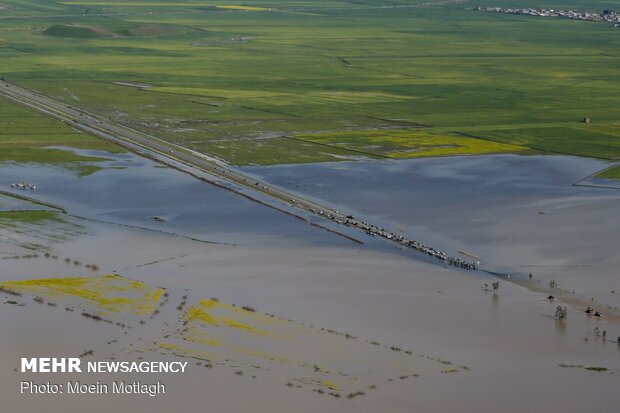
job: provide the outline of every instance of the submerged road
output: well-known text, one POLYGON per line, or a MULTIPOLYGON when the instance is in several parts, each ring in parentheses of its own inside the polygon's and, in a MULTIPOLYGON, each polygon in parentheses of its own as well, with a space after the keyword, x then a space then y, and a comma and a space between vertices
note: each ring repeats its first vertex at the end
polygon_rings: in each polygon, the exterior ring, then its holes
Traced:
MULTIPOLYGON (((301 216, 283 209, 271 201, 279 201, 298 210, 313 214, 341 225, 363 231, 368 235, 378 237, 403 247, 415 250, 437 259, 448 265, 469 270, 477 270, 480 262, 468 262, 459 258, 451 257, 441 251, 417 241, 390 232, 378 226, 360 220, 351 215, 346 215, 337 210, 323 206, 316 202, 303 198, 277 187, 273 187, 255 178, 237 171, 222 161, 169 142, 70 105, 37 92, 2 80, 0 84, 0 93, 13 101, 37 110, 62 121, 75 128, 120 145, 140 155, 157 161, 223 188, 230 190, 262 204, 306 220, 301 216)), ((317 224, 313 224, 357 242, 359 241, 345 234, 317 224)))

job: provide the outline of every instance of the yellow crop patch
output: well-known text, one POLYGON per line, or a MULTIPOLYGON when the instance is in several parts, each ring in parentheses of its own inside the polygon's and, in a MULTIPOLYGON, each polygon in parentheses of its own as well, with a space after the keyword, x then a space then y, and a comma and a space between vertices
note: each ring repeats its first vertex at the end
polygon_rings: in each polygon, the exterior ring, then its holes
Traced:
POLYGON ((48 300, 56 300, 64 298, 76 298, 81 306, 95 310, 100 314, 119 313, 126 313, 136 315, 149 315, 155 310, 157 303, 165 291, 161 288, 155 287, 117 275, 106 275, 102 276, 77 278, 55 278, 0 282, 0 288, 24 294, 36 295, 48 300))
POLYGON ((206 324, 216 327, 226 327, 261 335, 271 335, 273 334, 260 328, 256 327, 256 324, 262 324, 267 321, 263 315, 240 309, 229 304, 220 303, 214 300, 202 300, 199 304, 188 309, 186 316, 187 322, 197 322, 206 324))
POLYGON ((321 383, 321 385, 328 388, 332 390, 338 390, 338 386, 334 383, 328 380, 323 380, 321 383))
POLYGON ((155 342, 153 349, 164 350, 168 351, 172 354, 182 357, 189 357, 201 360, 206 360, 213 361, 218 360, 217 356, 207 352, 202 351, 198 351, 183 347, 176 344, 167 343, 163 342, 155 342))
POLYGON ((384 130, 345 132, 337 132, 302 135, 298 135, 297 138, 317 143, 364 152, 373 155, 377 155, 397 159, 428 157, 522 152, 529 149, 522 146, 501 143, 477 138, 461 136, 449 133, 432 131, 425 129, 408 129, 404 130, 384 130))
POLYGON ((189 328, 183 332, 185 340, 207 346, 213 347, 221 345, 221 340, 212 337, 206 334, 202 330, 195 328, 189 328))
POLYGON ((357 338, 352 335, 329 329, 322 329, 259 312, 249 307, 240 307, 213 299, 203 299, 180 314, 181 326, 152 345, 143 349, 183 357, 199 359, 235 368, 237 374, 242 375, 249 370, 254 377, 263 372, 278 371, 279 380, 288 380, 288 386, 308 386, 318 393, 327 392, 332 395, 350 397, 363 394, 363 390, 376 388, 374 380, 381 380, 419 376, 416 366, 425 364, 434 370, 445 367, 441 360, 432 360, 416 356, 411 352, 357 338))

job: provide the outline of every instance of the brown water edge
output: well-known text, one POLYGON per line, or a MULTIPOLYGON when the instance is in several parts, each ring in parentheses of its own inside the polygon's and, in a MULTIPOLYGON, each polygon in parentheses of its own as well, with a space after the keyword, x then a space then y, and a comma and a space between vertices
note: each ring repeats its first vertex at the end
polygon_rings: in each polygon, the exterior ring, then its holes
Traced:
POLYGON ((595 160, 560 156, 536 156, 524 157, 507 155, 476 157, 436 159, 396 162, 372 162, 244 168, 247 172, 259 175, 268 181, 326 201, 348 211, 345 206, 360 206, 354 214, 386 221, 386 228, 391 225, 415 237, 442 246, 445 251, 463 252, 482 258, 482 269, 499 273, 526 276, 530 271, 544 286, 552 280, 586 298, 594 297, 598 307, 620 307, 620 295, 610 291, 620 291, 617 268, 620 264, 617 246, 620 241, 620 223, 617 212, 620 205, 619 191, 576 187, 570 185, 574 180, 601 169, 606 163, 595 160))
MULTIPOLYGON (((550 320, 555 306, 513 283, 503 283, 496 295, 483 292, 480 276, 460 274, 386 253, 315 247, 283 249, 213 246, 204 251, 186 251, 176 259, 140 266, 148 260, 183 251, 171 251, 162 240, 152 239, 149 247, 138 238, 102 234, 103 247, 115 246, 103 268, 131 267, 124 272, 130 277, 167 288, 171 298, 165 308, 170 310, 187 294, 187 305, 212 295, 224 300, 329 329, 349 331, 361 340, 365 339, 470 366, 471 371, 454 374, 433 373, 433 363, 415 365, 420 377, 398 378, 372 377, 376 389, 368 389, 363 397, 337 399, 311 391, 307 384, 287 386, 291 376, 277 367, 267 370, 216 364, 208 369, 203 361, 193 358, 189 374, 163 378, 171 392, 164 398, 147 399, 115 397, 27 398, 14 395, 15 382, 25 376, 41 381, 41 376, 26 376, 11 371, 19 354, 80 354, 91 348, 95 353, 86 360, 102 360, 114 357, 118 360, 177 360, 176 356, 134 351, 137 343, 148 344, 169 332, 174 318, 163 313, 128 330, 90 320, 64 310, 34 303, 22 308, 0 304, 0 319, 5 327, 0 342, 0 391, 6 407, 18 412, 105 411, 111 408, 135 412, 207 409, 219 411, 289 412, 292 405, 296 411, 377 412, 431 411, 436 412, 536 411, 537 407, 577 413, 587 406, 607 412, 614 404, 610 391, 618 385, 615 347, 591 340, 587 345, 581 337, 594 326, 593 320, 571 316, 566 324, 550 320), (561 368, 559 364, 610 368, 610 373, 561 368)), ((157 380, 158 376, 98 375, 65 377, 85 381, 119 379, 157 380)), ((76 243, 63 252, 77 254, 98 244, 83 240, 78 250, 76 243)), ((33 278, 35 261, 23 261, 20 272, 33 278)))
MULTIPOLYGON (((548 296, 553 296, 555 299, 547 301, 554 302, 556 301, 568 304, 576 310, 584 312, 589 307, 594 309, 594 311, 599 311, 603 314, 603 318, 608 321, 615 324, 620 324, 620 312, 617 307, 612 307, 609 305, 585 297, 577 292, 557 287, 551 288, 542 284, 540 280, 528 279, 529 280, 508 279, 505 277, 500 277, 503 279, 528 289, 528 290, 548 296)), ((592 312, 588 317, 597 318, 592 312)))
MULTIPOLYGON (((92 231, 71 242, 53 245, 56 254, 99 264, 102 273, 117 272, 131 278, 166 288, 170 293, 169 310, 187 297, 187 306, 195 305, 200 299, 211 297, 322 328, 349 332, 357 337, 470 367, 470 371, 453 374, 433 373, 432 363, 417 366, 420 377, 373 380, 377 388, 353 399, 335 398, 286 385, 291 376, 275 367, 254 379, 248 368, 239 376, 234 366, 215 365, 212 370, 194 363, 189 374, 165 379, 171 387, 169 397, 150 399, 112 397, 24 398, 14 393, 16 382, 24 376, 12 371, 22 354, 51 355, 57 354, 78 355, 93 348, 95 358, 176 360, 176 356, 154 352, 134 353, 135 342, 149 344, 172 331, 176 325, 172 310, 127 330, 29 300, 24 308, 0 302, 0 325, 4 326, 0 341, 0 394, 7 409, 18 412, 125 411, 140 412, 209 409, 219 412, 289 412, 294 405, 296 411, 385 412, 431 411, 436 412, 518 412, 539 410, 573 412, 588 410, 612 411, 616 404, 614 397, 620 378, 617 363, 620 352, 616 344, 590 338, 594 327, 607 329, 612 339, 620 334, 619 329, 608 320, 570 314, 566 323, 552 320, 556 304, 514 283, 502 283, 497 295, 483 291, 483 284, 495 281, 495 277, 453 271, 396 254, 351 246, 329 247, 310 243, 306 245, 274 246, 267 241, 260 245, 207 245, 169 235, 92 223, 92 231), (607 368, 607 372, 560 368, 560 364, 607 368)), ((31 279, 46 276, 85 276, 85 268, 43 258, 3 262, 1 278, 31 279)), ((0 244, 0 252, 14 252, 19 248, 0 244)), ((86 377, 84 381, 111 376, 86 377)))

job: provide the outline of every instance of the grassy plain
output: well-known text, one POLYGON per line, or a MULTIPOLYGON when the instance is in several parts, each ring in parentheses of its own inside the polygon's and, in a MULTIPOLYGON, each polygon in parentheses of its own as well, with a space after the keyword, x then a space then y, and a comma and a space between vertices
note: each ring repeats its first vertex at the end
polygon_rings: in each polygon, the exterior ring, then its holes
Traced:
POLYGON ((606 170, 595 176, 599 178, 612 179, 620 179, 620 166, 616 166, 614 167, 606 170))
POLYGON ((55 211, 43 210, 29 210, 27 211, 0 211, 0 227, 13 226, 23 223, 33 224, 40 223, 44 221, 49 221, 60 222, 61 220, 55 211))
POLYGON ((6 98, 0 97, 0 148, 0 162, 12 161, 19 163, 40 163, 56 165, 71 169, 82 175, 95 172, 98 168, 94 163, 105 159, 100 157, 79 155, 71 151, 49 147, 70 147, 74 148, 103 150, 117 153, 121 148, 94 137, 80 132, 61 122, 14 103, 6 98))
POLYGON ((509 128, 472 130, 464 128, 465 133, 490 139, 500 142, 515 144, 532 148, 538 150, 565 154, 585 156, 606 159, 615 159, 620 157, 620 127, 612 125, 546 125, 542 124, 535 126, 529 125, 513 126, 509 128))
MULTIPOLYGON (((409 157, 494 152, 512 149, 489 141, 547 151, 611 159, 620 156, 620 85, 615 79, 620 61, 620 31, 607 24, 474 12, 470 3, 370 1, 281 1, 257 0, 246 4, 223 1, 90 1, 62 2, 2 0, 11 10, 0 12, 0 72, 11 80, 175 142, 240 165, 329 161, 358 157, 360 148, 383 146, 377 156, 409 157), (420 146, 414 133, 366 133, 371 130, 397 130, 425 126, 432 151, 411 150, 420 146), (114 82, 151 85, 147 87, 122 86, 114 82), (585 116, 593 118, 590 126, 580 123, 585 116), (472 145, 471 137, 484 138, 472 145)), ((619 1, 554 0, 541 3, 522 0, 500 2, 502 6, 531 6, 599 10, 618 7, 619 1)), ((480 1, 476 5, 498 5, 492 1, 480 1)))

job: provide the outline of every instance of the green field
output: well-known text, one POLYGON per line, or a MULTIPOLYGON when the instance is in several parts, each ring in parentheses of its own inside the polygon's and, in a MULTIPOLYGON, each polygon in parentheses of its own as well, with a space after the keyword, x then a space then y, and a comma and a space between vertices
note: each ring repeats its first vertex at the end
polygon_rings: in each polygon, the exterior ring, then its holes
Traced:
POLYGON ((528 125, 519 127, 515 126, 499 129, 474 129, 464 128, 463 133, 472 136, 480 136, 500 142, 509 143, 528 147, 538 150, 573 155, 586 156, 607 159, 614 159, 620 157, 620 125, 549 125, 541 124, 537 126, 528 125))
POLYGON ((100 168, 95 164, 105 159, 101 157, 79 155, 69 150, 49 147, 60 147, 102 150, 110 152, 118 152, 120 148, 95 137, 80 132, 61 122, 29 109, 18 105, 3 97, 0 97, 0 149, 0 162, 12 161, 19 163, 26 163, 31 162, 55 165, 70 169, 81 175, 85 175, 95 172, 100 168))
POLYGON ((31 224, 35 223, 39 223, 43 221, 53 221, 58 222, 60 219, 55 211, 43 210, 31 210, 29 211, 0 211, 0 227, 15 226, 21 223, 27 223, 31 224))
POLYGON ((75 219, 54 211, 44 210, 20 210, 16 211, 0 211, 0 234, 4 243, 20 247, 35 252, 49 252, 53 250, 54 246, 67 241, 73 240, 79 236, 87 233, 88 229, 82 225, 75 219))
POLYGON ((379 0, 337 1, 258 0, 250 2, 208 1, 82 1, 0 0, 8 9, 0 11, 0 73, 12 81, 195 150, 202 151, 237 165, 335 161, 363 156, 398 158, 521 151, 523 147, 541 151, 614 159, 620 157, 620 83, 616 80, 620 63, 620 30, 604 23, 474 12, 472 6, 533 6, 591 10, 620 9, 619 0, 487 1, 472 3, 379 0), (593 120, 589 126, 580 122, 587 116, 593 120))
POLYGON ((595 176, 599 178, 612 179, 620 179, 620 165, 619 165, 612 168, 606 170, 595 176))
POLYGON ((397 130, 384 130, 345 132, 338 132, 303 135, 298 135, 298 139, 338 148, 348 148, 367 155, 398 159, 421 157, 448 156, 471 154, 484 154, 527 151, 527 147, 443 133, 429 132, 425 129, 401 129, 397 130))

